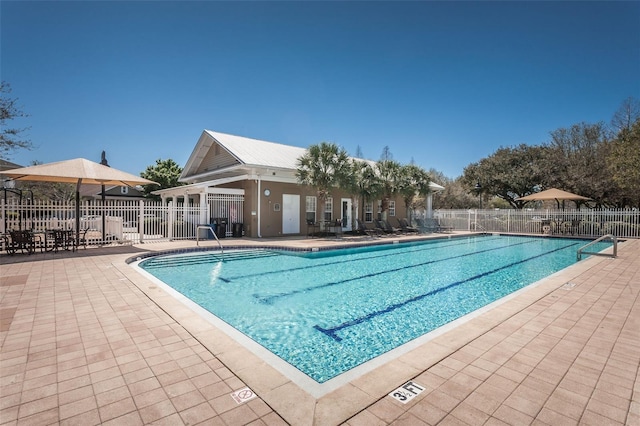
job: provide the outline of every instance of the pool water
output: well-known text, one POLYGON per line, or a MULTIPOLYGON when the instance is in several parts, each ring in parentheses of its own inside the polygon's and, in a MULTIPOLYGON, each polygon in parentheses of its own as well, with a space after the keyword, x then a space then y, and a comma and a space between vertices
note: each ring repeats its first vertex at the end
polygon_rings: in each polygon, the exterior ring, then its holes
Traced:
MULTIPOLYGON (((224 253, 212 252, 154 257, 140 263, 140 267, 269 350, 319 383, 323 382, 509 294, 575 263, 577 249, 586 242, 572 239, 502 236, 475 236, 378 246, 315 252, 298 252, 255 249, 224 253)), ((602 250, 611 244, 604 242, 595 249, 602 250)))

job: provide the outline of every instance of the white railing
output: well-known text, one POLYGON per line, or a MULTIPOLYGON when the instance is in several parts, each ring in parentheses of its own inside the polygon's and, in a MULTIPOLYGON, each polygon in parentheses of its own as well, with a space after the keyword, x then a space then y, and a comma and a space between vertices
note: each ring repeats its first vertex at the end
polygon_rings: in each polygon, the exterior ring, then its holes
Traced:
POLYGON ((582 257, 582 254, 587 254, 591 255, 611 257, 616 258, 617 256, 618 241, 616 236, 609 234, 607 234, 596 239, 581 247, 577 251, 577 260, 580 261, 582 257), (613 249, 612 253, 590 252, 585 250, 590 247, 603 240, 608 240, 612 241, 613 245, 613 249))
MULTIPOLYGON (((80 230, 90 229, 91 242, 98 243, 136 243, 196 238, 196 229, 200 215, 200 206, 178 204, 174 205, 145 200, 129 201, 107 200, 104 204, 100 201, 83 201, 80 205, 80 230), (103 235, 103 215, 104 217, 104 238, 103 235)), ((0 233, 6 233, 11 230, 24 229, 39 231, 58 229, 75 229, 75 203, 55 202, 38 202, 21 204, 0 200, 0 233)))
MULTIPOLYGON (((214 221, 219 216, 228 220, 224 236, 232 236, 232 226, 235 221, 241 221, 244 213, 242 201, 238 199, 219 199, 210 198, 201 211, 201 205, 164 203, 147 200, 123 201, 118 200, 96 201, 82 201, 80 207, 80 228, 91 230, 91 239, 95 242, 120 242, 141 243, 187 239, 197 239, 197 226, 207 224, 207 218, 214 221), (102 241, 104 215, 105 241, 102 241)), ((595 210, 506 210, 436 210, 435 214, 441 224, 459 231, 467 231, 574 235, 593 238, 608 234, 621 238, 640 238, 640 211, 607 209, 595 210)), ((54 229, 75 229, 75 203, 30 202, 21 204, 0 199, 0 234, 10 230, 27 229, 40 231, 54 229)))
POLYGON ((436 210, 435 216, 448 225, 452 226, 457 230, 465 230, 472 231, 480 229, 486 232, 557 234, 591 237, 597 237, 608 234, 612 234, 619 238, 640 238, 640 211, 627 209, 596 209, 574 210, 521 210, 502 209, 498 210, 436 210))

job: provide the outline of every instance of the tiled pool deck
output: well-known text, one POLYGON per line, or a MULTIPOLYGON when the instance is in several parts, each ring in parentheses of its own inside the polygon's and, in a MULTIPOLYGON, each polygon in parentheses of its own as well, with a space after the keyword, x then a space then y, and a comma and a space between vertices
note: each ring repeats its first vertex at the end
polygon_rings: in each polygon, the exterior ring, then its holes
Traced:
MULTIPOLYGON (((96 248, 70 252, 7 256, 0 254, 0 425, 94 424, 241 425, 435 425, 546 425, 640 425, 640 239, 621 242, 617 258, 591 257, 544 280, 499 305, 386 361, 372 370, 333 386, 327 393, 309 392, 274 368, 124 262, 149 251, 196 247, 193 241, 96 248), (426 389, 405 405, 386 395, 409 379, 426 389), (238 405, 230 394, 248 386, 258 397, 238 405)), ((274 245, 304 248, 347 244, 349 239, 253 239, 223 239, 225 245, 274 245)))

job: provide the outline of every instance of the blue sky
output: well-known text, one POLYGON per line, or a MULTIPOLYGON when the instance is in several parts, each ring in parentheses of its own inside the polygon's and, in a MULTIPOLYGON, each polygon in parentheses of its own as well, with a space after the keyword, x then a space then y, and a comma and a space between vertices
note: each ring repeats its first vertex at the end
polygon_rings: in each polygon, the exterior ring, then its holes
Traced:
POLYGON ((453 178, 461 175, 465 166, 492 154, 498 147, 547 142, 551 131, 578 123, 608 122, 623 100, 631 95, 640 99, 640 2, 151 2, 21 2, 4 1, 0 3, 1 34, 0 74, 29 117, 10 124, 31 127, 26 134, 37 149, 15 153, 9 160, 24 165, 84 157, 98 162, 103 149, 111 166, 137 175, 158 159, 173 159, 183 167, 204 128, 216 131, 304 147, 324 141, 337 143, 353 155, 359 145, 365 157, 377 161, 386 145, 396 160, 438 170, 453 178))

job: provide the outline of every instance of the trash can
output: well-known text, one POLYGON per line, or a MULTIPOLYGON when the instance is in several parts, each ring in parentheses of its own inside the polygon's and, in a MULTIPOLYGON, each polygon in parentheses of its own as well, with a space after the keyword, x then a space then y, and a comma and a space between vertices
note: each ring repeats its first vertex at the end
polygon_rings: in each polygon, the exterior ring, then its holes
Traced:
POLYGON ((243 231, 243 224, 241 223, 233 223, 232 226, 232 235, 234 238, 238 238, 242 237, 243 231))
POLYGON ((217 218, 216 221, 217 225, 216 230, 216 235, 220 238, 225 238, 226 236, 228 220, 227 218, 217 218))

